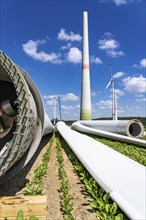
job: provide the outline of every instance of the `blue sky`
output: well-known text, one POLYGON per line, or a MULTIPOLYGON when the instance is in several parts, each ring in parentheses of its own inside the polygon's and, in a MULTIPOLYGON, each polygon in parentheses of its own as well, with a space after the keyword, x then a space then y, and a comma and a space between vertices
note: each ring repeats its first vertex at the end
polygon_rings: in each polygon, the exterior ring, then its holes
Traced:
POLYGON ((112 115, 111 86, 104 92, 106 86, 110 79, 110 73, 109 64, 112 63, 112 71, 117 92, 118 108, 118 116, 145 116, 146 88, 146 28, 145 19, 146 21, 146 0, 78 0, 42 1, 24 0, 26 1, 1 0, 1 49, 17 64, 27 71, 36 84, 42 96, 46 111, 51 119, 53 116, 53 105, 52 98, 59 95, 62 109, 62 119, 66 119, 75 120, 79 119, 80 105, 81 77, 82 41, 82 17, 83 11, 88 11, 89 35, 90 69, 92 104, 92 114, 93 118, 102 117, 108 117, 112 115))

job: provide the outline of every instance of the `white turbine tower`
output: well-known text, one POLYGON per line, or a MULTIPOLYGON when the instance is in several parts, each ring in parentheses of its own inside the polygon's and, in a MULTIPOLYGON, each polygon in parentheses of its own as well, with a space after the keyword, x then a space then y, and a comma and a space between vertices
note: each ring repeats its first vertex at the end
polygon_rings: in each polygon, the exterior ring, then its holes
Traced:
POLYGON ((90 82, 90 75, 89 58, 89 51, 88 34, 88 14, 85 10, 83 13, 83 41, 82 58, 82 70, 81 95, 81 101, 80 116, 80 120, 92 120, 91 100, 90 82))
POLYGON ((117 120, 117 101, 116 92, 114 80, 112 74, 112 66, 110 63, 110 80, 105 89, 106 91, 107 89, 110 85, 111 83, 112 87, 112 116, 113 120, 117 120))

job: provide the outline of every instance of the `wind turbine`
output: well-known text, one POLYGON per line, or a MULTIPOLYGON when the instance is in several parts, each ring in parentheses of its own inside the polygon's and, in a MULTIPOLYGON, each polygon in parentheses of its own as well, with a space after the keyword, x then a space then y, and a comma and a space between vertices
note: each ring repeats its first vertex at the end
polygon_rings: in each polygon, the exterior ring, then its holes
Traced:
POLYGON ((53 123, 55 126, 57 118, 56 117, 56 98, 58 97, 54 96, 53 99, 53 111, 54 115, 53 119, 53 123))
POLYGON ((113 120, 117 120, 117 101, 116 92, 114 80, 112 74, 112 66, 110 63, 110 80, 106 87, 104 91, 107 90, 107 89, 110 85, 111 83, 112 87, 112 116, 113 120))

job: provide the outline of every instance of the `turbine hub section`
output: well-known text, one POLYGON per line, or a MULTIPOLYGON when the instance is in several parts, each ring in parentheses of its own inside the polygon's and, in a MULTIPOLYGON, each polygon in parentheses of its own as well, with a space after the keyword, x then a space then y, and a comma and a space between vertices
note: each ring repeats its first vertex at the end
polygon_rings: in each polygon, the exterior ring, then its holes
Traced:
POLYGON ((12 167, 16 161, 20 159, 30 146, 30 145, 33 140, 35 129, 37 122, 37 111, 36 107, 35 102, 27 84, 23 75, 23 70, 21 69, 1 51, 0 52, 0 63, 1 67, 0 72, 0 128, 0 176, 4 175, 10 167, 12 167))

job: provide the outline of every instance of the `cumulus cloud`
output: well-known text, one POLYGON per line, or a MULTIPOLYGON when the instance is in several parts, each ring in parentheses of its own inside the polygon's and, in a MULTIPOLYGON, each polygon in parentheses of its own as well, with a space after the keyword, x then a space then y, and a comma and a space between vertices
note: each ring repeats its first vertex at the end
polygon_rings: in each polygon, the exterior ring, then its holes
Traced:
POLYGON ((47 99, 47 95, 45 95, 44 94, 43 99, 47 99))
MULTIPOLYGON (((116 96, 117 100, 120 96, 124 96, 125 95, 124 91, 120 90, 121 89, 116 89, 116 96)), ((109 97, 112 99, 112 93, 109 97)), ((110 91, 112 92, 112 88, 110 91)))
POLYGON ((53 52, 49 54, 44 52, 45 51, 39 51, 38 53, 37 49, 38 51, 38 46, 42 44, 46 43, 46 40, 40 40, 32 41, 34 40, 29 40, 27 43, 23 44, 22 45, 23 51, 32 58, 36 60, 38 60, 42 62, 49 62, 57 64, 59 64, 63 62, 60 59, 61 55, 59 54, 57 54, 53 52))
POLYGON ((44 94, 43 99, 53 99, 55 96, 57 99, 58 95, 56 94, 52 95, 45 95, 44 94))
POLYGON ((79 99, 79 97, 72 93, 68 93, 64 95, 61 95, 61 100, 64 101, 78 101, 79 99))
POLYGON ((63 27, 61 30, 60 28, 60 32, 58 34, 58 38, 59 40, 70 41, 81 41, 82 39, 83 38, 79 35, 81 34, 76 34, 71 31, 70 33, 67 33, 63 27))
MULTIPOLYGON (((81 63, 82 58, 82 54, 80 50, 79 49, 75 47, 71 47, 71 43, 69 43, 66 45, 61 47, 62 50, 69 49, 68 53, 66 53, 66 59, 61 59, 62 57, 60 53, 53 53, 55 52, 49 53, 49 54, 41 50, 42 51, 38 51, 38 47, 42 44, 45 44, 46 42, 46 40, 40 40, 32 41, 34 40, 29 40, 27 43, 23 44, 22 45, 23 51, 32 58, 39 61, 44 62, 50 62, 56 64, 60 64, 66 62, 77 64, 77 63, 81 63)), ((99 62, 101 61, 96 59, 95 62, 99 62)))
POLYGON ((140 66, 146 68, 146 58, 145 58, 140 61, 140 66))
POLYGON ((75 108, 80 109, 80 105, 79 104, 74 106, 77 107, 75 108))
POLYGON ((91 95, 92 97, 97 96, 97 95, 96 91, 91 91, 91 95))
POLYGON ((77 63, 81 63, 82 58, 82 54, 80 50, 79 49, 75 47, 71 47, 67 55, 66 61, 69 62, 77 64, 77 63))
POLYGON ((146 100, 146 98, 139 98, 135 100, 138 102, 145 102, 146 100))
POLYGON ((57 100, 59 96, 61 99, 61 101, 65 102, 70 101, 78 101, 79 99, 80 98, 73 93, 68 93, 66 94, 62 94, 56 95, 58 94, 52 95, 44 95, 43 98, 45 100, 49 100, 47 102, 49 105, 50 101, 49 101, 51 98, 51 102, 54 98, 54 96, 57 100))
POLYGON ((122 80, 125 87, 125 90, 129 92, 134 94, 138 93, 142 93, 146 92, 146 78, 145 78, 141 75, 138 77, 129 77, 125 78, 122 80))
POLYGON ((113 39, 101 39, 98 41, 99 47, 99 49, 104 50, 111 49, 115 49, 119 47, 119 42, 113 39))
POLYGON ((96 104, 99 106, 99 109, 111 109, 112 107, 112 100, 105 100, 107 101, 103 100, 99 100, 101 101, 96 104))
POLYGON ((69 111, 69 110, 73 110, 74 108, 74 107, 70 105, 71 106, 63 105, 62 104, 61 109, 63 109, 69 111))
POLYGON ((118 72, 113 75, 113 78, 119 78, 123 76, 124 74, 125 76, 125 73, 121 71, 118 72))
POLYGON ((104 34, 102 38, 104 39, 99 39, 98 44, 99 46, 97 47, 101 50, 105 51, 107 55, 114 58, 116 57, 123 56, 124 54, 124 52, 120 50, 118 50, 120 46, 120 44, 117 40, 113 39, 112 34, 109 32, 108 32, 104 34))
POLYGON ((125 94, 122 90, 116 89, 116 95, 119 96, 123 96, 125 94))
POLYGON ((71 43, 67 43, 67 45, 62 46, 61 49, 63 50, 70 49, 72 45, 71 43))
POLYGON ((134 64, 133 67, 142 68, 146 68, 146 58, 144 58, 140 60, 139 64, 134 64))
POLYGON ((120 113, 124 113, 125 111, 123 107, 122 106, 118 106, 117 112, 120 113))
POLYGON ((144 96, 144 94, 136 94, 135 96, 138 98, 143 98, 144 96))
POLYGON ((126 5, 127 4, 129 0, 113 0, 114 3, 118 6, 122 5, 126 5))
POLYGON ((102 64, 103 63, 99 57, 95 57, 93 54, 90 58, 90 62, 93 63, 98 64, 102 64))
POLYGON ((121 51, 111 50, 107 50, 106 52, 108 56, 115 58, 120 56, 124 56, 125 55, 123 51, 119 50, 121 51))

